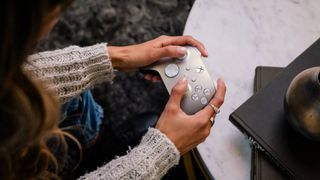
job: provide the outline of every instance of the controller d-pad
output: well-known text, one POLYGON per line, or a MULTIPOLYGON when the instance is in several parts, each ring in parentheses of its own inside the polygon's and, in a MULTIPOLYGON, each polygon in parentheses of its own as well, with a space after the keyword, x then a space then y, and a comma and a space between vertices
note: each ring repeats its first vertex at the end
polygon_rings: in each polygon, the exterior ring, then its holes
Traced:
POLYGON ((204 72, 204 68, 201 66, 200 66, 196 68, 196 72, 199 73, 200 73, 204 72))
POLYGON ((205 105, 209 102, 208 101, 206 97, 202 97, 200 100, 201 104, 205 105))
POLYGON ((175 64, 168 64, 165 68, 165 74, 167 77, 172 78, 178 75, 179 71, 179 67, 175 64))

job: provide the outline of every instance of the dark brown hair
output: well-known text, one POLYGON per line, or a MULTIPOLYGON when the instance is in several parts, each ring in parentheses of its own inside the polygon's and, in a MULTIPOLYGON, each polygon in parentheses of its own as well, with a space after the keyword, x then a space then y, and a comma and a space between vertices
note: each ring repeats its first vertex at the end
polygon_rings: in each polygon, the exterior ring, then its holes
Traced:
POLYGON ((50 92, 45 91, 40 82, 34 82, 29 78, 28 73, 24 71, 23 66, 26 61, 27 56, 31 51, 36 42, 40 37, 44 27, 48 20, 48 16, 57 6, 66 7, 72 0, 33 0, 27 1, 9 0, 5 0, 1 2, 0 11, 1 14, 0 19, 0 38, 1 42, 0 53, 0 151, 0 179, 36 179, 58 178, 56 174, 59 167, 56 159, 48 148, 46 143, 47 139, 54 136, 60 138, 62 143, 64 143, 63 134, 57 126, 58 120, 60 116, 59 110, 59 103, 50 92), (48 170, 49 165, 52 170, 48 170))

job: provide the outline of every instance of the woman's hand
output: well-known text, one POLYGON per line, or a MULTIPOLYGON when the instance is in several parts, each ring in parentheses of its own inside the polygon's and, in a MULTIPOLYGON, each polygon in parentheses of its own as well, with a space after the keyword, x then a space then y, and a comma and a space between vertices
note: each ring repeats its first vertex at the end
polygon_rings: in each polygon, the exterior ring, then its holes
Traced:
MULTIPOLYGON (((171 96, 166 106, 157 123, 156 128, 166 135, 175 145, 182 155, 192 149, 205 140, 210 133, 211 127, 212 126, 210 120, 211 117, 215 117, 215 112, 212 107, 208 105, 203 109, 197 113, 193 115, 188 115, 183 112, 180 107, 180 103, 186 91, 187 85, 187 81, 185 78, 179 81, 179 82, 172 90, 171 96)), ((223 104, 226 91, 226 87, 222 79, 218 79, 218 86, 214 98, 209 102, 218 108, 223 104)))
POLYGON ((207 57, 208 55, 202 43, 201 43, 190 36, 161 36, 157 38, 144 43, 135 45, 118 47, 119 46, 108 46, 109 55, 110 55, 112 62, 114 68, 127 71, 132 70, 149 65, 164 57, 180 57, 185 55, 186 49, 181 46, 188 45, 195 46, 200 51, 203 56, 207 57))

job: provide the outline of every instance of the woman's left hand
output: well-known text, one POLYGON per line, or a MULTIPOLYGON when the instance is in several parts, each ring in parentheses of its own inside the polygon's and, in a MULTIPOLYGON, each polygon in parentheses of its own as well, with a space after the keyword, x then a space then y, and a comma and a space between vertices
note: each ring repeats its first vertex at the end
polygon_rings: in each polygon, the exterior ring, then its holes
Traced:
MULTIPOLYGON (((137 69, 148 65, 153 63, 162 58, 167 57, 180 57, 185 55, 186 49, 182 46, 188 45, 196 47, 201 53, 206 58, 208 54, 203 44, 197 40, 190 36, 161 36, 157 38, 140 44, 127 46, 108 46, 108 50, 112 61, 113 67, 120 70, 128 71, 137 69)), ((152 75, 146 75, 145 78, 151 80, 154 78, 152 75)))

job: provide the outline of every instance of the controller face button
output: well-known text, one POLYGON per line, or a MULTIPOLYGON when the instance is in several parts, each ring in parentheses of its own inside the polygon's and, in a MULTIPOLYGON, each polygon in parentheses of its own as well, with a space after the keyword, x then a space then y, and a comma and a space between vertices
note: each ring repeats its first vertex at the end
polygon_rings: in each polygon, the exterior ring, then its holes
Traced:
POLYGON ((198 94, 199 93, 202 91, 202 86, 198 85, 196 87, 195 85, 195 90, 198 94))
POLYGON ((185 68, 186 71, 190 71, 190 68, 188 67, 185 68))
POLYGON ((210 95, 210 89, 206 88, 205 88, 203 92, 205 95, 210 95))
POLYGON ((196 68, 196 72, 199 73, 200 73, 204 72, 204 68, 201 66, 200 66, 196 68))
POLYGON ((172 78, 178 75, 179 71, 179 67, 175 64, 170 64, 166 66, 165 71, 165 75, 170 78, 172 78))
POLYGON ((191 100, 197 101, 199 99, 198 94, 194 93, 195 94, 192 94, 191 98, 193 99, 191 100))
POLYGON ((196 82, 196 78, 194 77, 192 77, 191 80, 192 82, 196 82))
POLYGON ((201 104, 205 105, 209 102, 208 101, 206 97, 202 97, 200 100, 201 104))

